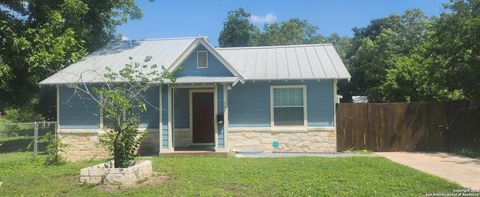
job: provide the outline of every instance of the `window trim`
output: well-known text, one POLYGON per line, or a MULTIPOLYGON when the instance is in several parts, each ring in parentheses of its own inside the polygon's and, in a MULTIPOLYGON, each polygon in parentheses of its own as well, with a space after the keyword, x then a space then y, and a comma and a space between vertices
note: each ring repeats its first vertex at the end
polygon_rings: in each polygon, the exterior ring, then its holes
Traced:
POLYGON ((306 85, 271 85, 270 88, 270 127, 273 128, 307 128, 308 126, 308 119, 307 114, 308 110, 307 103, 307 89, 306 85), (274 124, 274 89, 289 89, 292 88, 302 88, 303 90, 303 100, 304 124, 302 125, 291 125, 293 126, 283 125, 279 126, 274 124))
POLYGON ((200 50, 198 51, 197 52, 197 69, 204 69, 208 68, 208 51, 206 50, 200 50), (199 67, 199 53, 205 53, 206 55, 206 66, 204 67, 199 67))

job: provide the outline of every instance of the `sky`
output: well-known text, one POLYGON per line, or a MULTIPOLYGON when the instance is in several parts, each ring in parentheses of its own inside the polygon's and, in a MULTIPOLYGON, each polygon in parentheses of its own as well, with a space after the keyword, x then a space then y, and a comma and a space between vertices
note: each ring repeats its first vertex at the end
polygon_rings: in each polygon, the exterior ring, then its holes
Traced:
POLYGON ((253 16, 249 20, 262 29, 265 24, 284 21, 293 18, 305 19, 310 23, 318 27, 318 34, 329 35, 335 32, 342 36, 353 36, 352 27, 365 27, 372 19, 384 17, 393 13, 402 14, 406 9, 421 8, 427 16, 438 15, 444 10, 442 4, 447 2, 447 0, 331 0, 250 0, 204 0, 200 1, 174 0, 156 0, 152 2, 147 0, 137 0, 137 4, 141 9, 144 15, 142 19, 130 21, 118 27, 118 32, 126 39, 134 40, 143 39, 181 37, 190 37, 199 35, 208 36, 209 41, 217 47, 219 34, 223 27, 223 23, 226 19, 228 11, 243 8, 253 16))

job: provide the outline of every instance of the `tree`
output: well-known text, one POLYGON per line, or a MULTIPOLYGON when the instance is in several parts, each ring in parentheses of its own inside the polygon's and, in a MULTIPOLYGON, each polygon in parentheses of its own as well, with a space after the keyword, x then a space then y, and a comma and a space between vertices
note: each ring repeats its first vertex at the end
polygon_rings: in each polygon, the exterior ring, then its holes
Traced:
POLYGON ((309 21, 293 18, 284 22, 278 23, 274 23, 265 25, 263 34, 261 36, 261 45, 282 45, 303 44, 322 43, 325 41, 323 36, 317 34, 317 27, 307 22, 309 21))
POLYGON ((367 95, 371 101, 401 100, 390 93, 396 88, 381 88, 387 78, 387 71, 395 67, 398 60, 402 57, 408 56, 415 53, 417 46, 424 44, 427 39, 427 32, 431 19, 427 17, 418 9, 413 10, 408 10, 402 15, 393 14, 387 17, 373 20, 367 27, 361 28, 354 28, 354 36, 351 47, 347 52, 345 58, 348 65, 348 69, 352 76, 350 83, 341 85, 339 91, 347 98, 353 95, 367 95))
POLYGON ((324 43, 328 41, 338 45, 341 49, 341 56, 344 57, 344 52, 350 42, 348 37, 341 37, 333 33, 330 37, 325 37, 317 33, 318 28, 307 21, 296 18, 293 18, 283 22, 278 22, 265 25, 262 31, 261 31, 248 20, 251 14, 240 8, 241 9, 229 11, 227 21, 224 22, 224 27, 220 33, 219 42, 220 47, 233 47, 256 46, 290 45, 297 44, 313 44, 324 43))
POLYGON ((9 106, 26 106, 30 108, 38 102, 40 92, 37 83, 48 76, 83 57, 86 53, 94 51, 107 42, 119 36, 114 32, 117 26, 124 23, 129 19, 137 19, 141 17, 142 13, 133 0, 111 0, 101 1, 79 0, 57 0, 47 1, 25 0, 14 1, 6 0, 0 0, 0 78, 0 111, 9 106))
MULTIPOLYGON (((407 46, 414 48, 412 53, 402 58, 398 58, 394 67, 387 69, 387 77, 382 87, 389 100, 405 100, 409 101, 420 100, 443 100, 476 99, 480 98, 480 84, 479 80, 480 76, 480 38, 479 34, 480 26, 480 1, 476 0, 468 1, 452 1, 444 6, 448 11, 443 12, 439 17, 433 18, 426 34, 421 35, 426 37, 423 42, 410 42, 407 46)), ((406 40, 414 40, 413 32, 406 40)))
POLYGON ((443 85, 449 94, 455 95, 461 93, 459 98, 480 99, 480 4, 480 0, 469 0, 465 1, 453 0, 449 4, 445 4, 445 8, 449 10, 441 14, 433 23, 429 38, 430 39, 423 57, 431 59, 430 70, 434 76, 439 76, 436 80, 437 83, 443 85))
MULTIPOLYGON (((93 101, 97 104, 105 122, 106 131, 100 138, 100 143, 106 146, 113 157, 115 168, 124 168, 130 166, 136 156, 135 152, 138 148, 145 134, 139 134, 138 131, 140 114, 147 109, 146 105, 151 105, 143 96, 146 91, 155 84, 161 84, 166 79, 174 82, 175 78, 173 74, 167 71, 163 66, 160 69, 156 64, 148 65, 152 57, 146 57, 143 63, 135 63, 131 57, 132 63, 124 65, 126 66, 117 72, 107 67, 107 72, 102 76, 106 82, 93 86, 89 86, 86 82, 68 84, 67 86, 74 89, 79 98, 88 99, 93 101)), ((93 69, 90 73, 97 74, 93 69)))
POLYGON ((224 26, 220 34, 219 39, 219 43, 220 47, 236 47, 251 46, 256 44, 259 36, 260 32, 257 27, 250 23, 249 18, 251 14, 247 12, 242 8, 228 12, 227 21, 224 22, 224 26))

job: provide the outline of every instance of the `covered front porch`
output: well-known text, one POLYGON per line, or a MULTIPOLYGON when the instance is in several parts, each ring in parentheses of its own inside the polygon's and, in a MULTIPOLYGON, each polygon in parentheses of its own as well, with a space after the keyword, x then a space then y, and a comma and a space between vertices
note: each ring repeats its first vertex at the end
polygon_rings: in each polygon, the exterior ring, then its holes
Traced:
POLYGON ((160 86, 160 106, 159 153, 197 153, 220 152, 227 152, 228 118, 228 91, 238 80, 234 77, 222 77, 192 78, 179 78, 175 83, 165 84, 160 86))

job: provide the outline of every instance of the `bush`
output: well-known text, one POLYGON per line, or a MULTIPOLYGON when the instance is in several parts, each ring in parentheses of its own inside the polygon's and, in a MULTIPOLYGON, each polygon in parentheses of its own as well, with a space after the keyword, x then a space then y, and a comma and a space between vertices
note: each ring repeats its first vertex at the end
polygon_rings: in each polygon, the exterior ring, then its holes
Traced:
POLYGON ((32 109, 32 107, 25 107, 23 108, 9 108, 5 110, 5 114, 4 119, 5 119, 11 122, 28 122, 41 121, 45 120, 43 116, 32 109))
POLYGON ((61 139, 57 138, 49 133, 48 133, 44 135, 43 140, 47 142, 47 156, 45 161, 45 165, 61 165, 65 163, 65 162, 64 158, 60 155, 60 153, 67 145, 61 142, 61 139))

